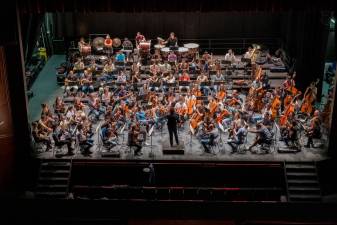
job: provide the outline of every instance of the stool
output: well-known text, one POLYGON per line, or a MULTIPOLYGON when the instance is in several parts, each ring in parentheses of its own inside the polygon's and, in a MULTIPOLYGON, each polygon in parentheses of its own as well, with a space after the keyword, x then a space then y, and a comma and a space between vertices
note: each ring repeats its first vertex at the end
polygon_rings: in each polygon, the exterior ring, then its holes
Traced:
POLYGON ((46 62, 48 58, 47 56, 46 49, 46 48, 38 48, 38 54, 40 58, 40 59, 44 59, 45 61, 46 62))

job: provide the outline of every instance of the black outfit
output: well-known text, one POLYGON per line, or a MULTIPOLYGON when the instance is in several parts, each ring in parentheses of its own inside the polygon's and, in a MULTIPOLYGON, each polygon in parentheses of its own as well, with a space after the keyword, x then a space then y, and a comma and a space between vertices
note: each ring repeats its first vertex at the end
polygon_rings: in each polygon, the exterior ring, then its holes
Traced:
POLYGON ((132 146, 136 147, 135 154, 135 155, 139 155, 141 151, 142 147, 142 146, 138 144, 136 140, 134 138, 134 134, 131 130, 128 134, 128 144, 130 147, 134 147, 132 146))
POLYGON ((177 145, 179 145, 179 143, 177 131, 177 124, 179 121, 179 117, 176 113, 172 113, 167 116, 167 125, 169 133, 170 138, 170 142, 171 148, 173 145, 173 135, 175 136, 175 140, 177 145))
POLYGON ((170 47, 175 47, 177 44, 177 38, 171 39, 170 37, 167 41, 167 46, 170 47))

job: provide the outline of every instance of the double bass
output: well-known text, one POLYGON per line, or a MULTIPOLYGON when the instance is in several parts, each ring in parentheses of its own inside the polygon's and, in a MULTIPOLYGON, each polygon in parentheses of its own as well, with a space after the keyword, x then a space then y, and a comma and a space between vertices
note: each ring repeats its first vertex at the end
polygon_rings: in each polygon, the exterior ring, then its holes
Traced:
POLYGON ((304 95, 304 97, 303 101, 301 105, 300 111, 303 113, 309 114, 310 115, 312 113, 313 109, 313 102, 314 102, 316 98, 316 94, 314 90, 314 89, 319 82, 319 79, 317 79, 316 82, 311 84, 307 89, 304 95))
POLYGON ((285 110, 283 114, 280 118, 279 124, 282 126, 285 126, 287 124, 288 118, 290 114, 294 113, 295 109, 295 105, 294 102, 296 98, 300 95, 302 94, 298 94, 294 96, 289 104, 285 110))

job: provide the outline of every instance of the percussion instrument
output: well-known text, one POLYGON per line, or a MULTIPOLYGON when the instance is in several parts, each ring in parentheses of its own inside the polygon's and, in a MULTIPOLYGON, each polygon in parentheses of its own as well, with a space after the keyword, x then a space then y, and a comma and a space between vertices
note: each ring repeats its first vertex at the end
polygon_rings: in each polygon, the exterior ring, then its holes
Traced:
POLYGON ((157 37, 158 45, 164 45, 165 40, 159 37, 157 37))
POLYGON ((111 38, 106 38, 104 42, 104 46, 107 48, 112 48, 112 44, 113 42, 111 38))
POLYGON ((91 46, 89 45, 83 45, 80 50, 81 54, 84 55, 89 55, 91 52, 91 46))
POLYGON ((97 37, 93 40, 93 44, 92 44, 95 51, 103 51, 105 39, 102 37, 97 37))
POLYGON ((140 42, 139 47, 142 52, 149 52, 150 50, 151 41, 143 41, 145 42, 140 42))
POLYGON ((163 47, 165 48, 161 48, 162 57, 167 58, 170 51, 169 47, 163 47))
POLYGON ((188 54, 188 48, 184 47, 179 47, 177 53, 179 54, 177 55, 181 57, 186 55, 187 52, 188 54))
POLYGON ((199 48, 199 44, 193 43, 188 43, 183 45, 185 46, 183 47, 187 48, 189 53, 191 54, 195 54, 197 53, 199 48))
POLYGON ((165 45, 157 44, 153 46, 156 48, 154 49, 161 49, 165 47, 165 45))
POLYGON ((118 48, 121 44, 121 40, 120 39, 116 37, 116 39, 115 37, 112 41, 112 45, 113 47, 118 48))

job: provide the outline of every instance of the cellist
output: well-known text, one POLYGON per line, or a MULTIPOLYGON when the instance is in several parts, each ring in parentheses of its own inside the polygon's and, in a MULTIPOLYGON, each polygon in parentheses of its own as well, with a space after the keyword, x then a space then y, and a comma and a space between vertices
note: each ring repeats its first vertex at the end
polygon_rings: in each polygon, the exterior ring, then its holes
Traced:
POLYGON ((306 113, 306 114, 310 115, 313 109, 313 104, 316 99, 317 93, 317 89, 316 85, 318 84, 319 80, 319 78, 316 82, 312 82, 306 90, 304 94, 303 101, 301 105, 301 109, 300 109, 302 113, 306 113))

